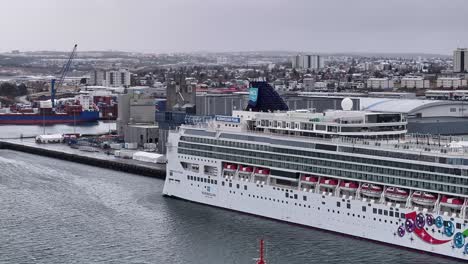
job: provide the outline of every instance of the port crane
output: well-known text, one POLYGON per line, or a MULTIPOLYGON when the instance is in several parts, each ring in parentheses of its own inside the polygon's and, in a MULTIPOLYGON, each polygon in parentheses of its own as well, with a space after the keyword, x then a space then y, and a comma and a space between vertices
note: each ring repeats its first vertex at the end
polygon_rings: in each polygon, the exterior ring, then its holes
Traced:
POLYGON ((75 44, 72 51, 69 56, 68 60, 67 61, 63 66, 60 72, 60 76, 58 79, 54 79, 56 78, 51 79, 51 97, 52 109, 56 110, 55 109, 55 98, 56 92, 62 85, 65 77, 68 72, 69 72, 71 64, 76 55, 77 45, 78 44, 75 44))

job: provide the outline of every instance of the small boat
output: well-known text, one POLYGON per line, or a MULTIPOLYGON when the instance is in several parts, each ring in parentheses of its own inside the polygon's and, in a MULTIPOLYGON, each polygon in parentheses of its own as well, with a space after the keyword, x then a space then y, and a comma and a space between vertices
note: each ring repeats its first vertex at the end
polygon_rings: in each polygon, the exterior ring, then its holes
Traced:
POLYGON ((318 182, 318 177, 316 176, 305 174, 303 175, 302 175, 301 179, 303 182, 315 184, 318 182))
POLYGON ((463 199, 459 198, 450 198, 446 196, 443 196, 440 202, 440 205, 446 207, 456 209, 460 209, 463 205, 464 202, 463 199))
POLYGON ((348 182, 342 181, 340 184, 340 189, 345 191, 354 192, 357 190, 359 186, 358 185, 356 182, 348 182))
POLYGON ((331 179, 324 178, 320 179, 320 185, 321 187, 330 188, 335 188, 338 184, 338 180, 336 179, 331 179))
POLYGON ((238 166, 236 164, 232 164, 226 163, 224 165, 224 171, 236 171, 238 166))
POLYGON ((419 205, 428 206, 434 206, 435 203, 437 199, 437 196, 433 194, 425 192, 417 191, 415 193, 414 191, 412 198, 412 202, 419 205))
POLYGON ((409 195, 409 194, 406 190, 394 187, 389 187, 386 189, 385 196, 385 197, 392 201, 405 202, 407 199, 409 195))
POLYGON ((361 187, 361 194, 367 196, 367 197, 380 198, 381 194, 383 190, 381 186, 371 184, 367 183, 363 183, 361 187))

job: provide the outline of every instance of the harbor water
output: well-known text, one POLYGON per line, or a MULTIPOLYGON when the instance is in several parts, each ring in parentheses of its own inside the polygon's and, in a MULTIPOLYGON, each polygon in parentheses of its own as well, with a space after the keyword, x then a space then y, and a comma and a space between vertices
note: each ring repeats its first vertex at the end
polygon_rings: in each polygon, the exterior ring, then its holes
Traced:
POLYGON ((166 263, 170 264, 195 263, 211 264, 224 263, 253 263, 258 254, 258 242, 261 237, 266 240, 266 255, 269 264, 340 263, 458 263, 456 261, 344 236, 188 202, 161 196, 164 181, 155 179, 7 150, 0 150, 0 263, 166 263))
POLYGON ((61 124, 41 126, 33 125, 0 125, 0 139, 10 138, 27 137, 34 137, 38 135, 45 134, 70 133, 93 134, 99 134, 108 132, 116 129, 116 125, 115 121, 99 121, 91 123, 72 125, 74 124, 61 124))

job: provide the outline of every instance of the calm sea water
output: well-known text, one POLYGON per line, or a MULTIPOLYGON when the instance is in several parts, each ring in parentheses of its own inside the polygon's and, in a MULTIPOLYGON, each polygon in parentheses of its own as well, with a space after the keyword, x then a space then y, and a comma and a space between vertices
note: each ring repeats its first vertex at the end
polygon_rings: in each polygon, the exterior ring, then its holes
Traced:
POLYGON ((201 263, 205 264, 230 263, 254 263, 253 259, 258 255, 258 240, 263 237, 266 241, 266 253, 269 264, 340 263, 459 263, 455 261, 320 231, 174 199, 162 197, 163 180, 155 179, 103 169, 7 150, 0 150, 0 263, 201 263))
POLYGON ((89 134, 104 133, 116 129, 116 125, 115 121, 101 121, 93 123, 76 125, 76 126, 68 124, 62 124, 42 126, 32 125, 0 125, 0 138, 17 138, 22 135, 26 137, 31 136, 35 136, 40 135, 45 133, 47 134, 62 133, 78 133, 89 134))

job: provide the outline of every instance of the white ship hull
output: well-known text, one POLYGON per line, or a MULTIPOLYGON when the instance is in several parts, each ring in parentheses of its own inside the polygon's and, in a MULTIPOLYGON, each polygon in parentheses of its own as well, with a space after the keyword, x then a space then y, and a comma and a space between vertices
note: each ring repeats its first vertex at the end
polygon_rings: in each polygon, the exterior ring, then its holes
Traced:
MULTIPOLYGON (((405 234, 401 236, 398 231, 399 226, 405 227, 405 219, 394 215, 397 214, 416 214, 415 209, 403 208, 367 199, 337 197, 330 193, 325 194, 300 190, 288 190, 284 187, 261 185, 251 181, 239 180, 234 176, 232 180, 222 176, 222 160, 201 158, 193 156, 181 155, 174 151, 168 151, 167 177, 164 187, 163 194, 169 196, 232 210, 330 231, 413 249, 455 258, 467 260, 468 254, 464 253, 466 247, 457 248, 454 244, 454 236, 447 236, 444 232, 444 227, 438 228, 435 224, 430 226, 425 224, 424 228, 425 232, 409 232, 405 230, 405 234), (216 175, 209 176, 204 174, 202 170, 197 173, 181 166, 181 161, 190 162, 195 162, 201 166, 215 166, 219 169, 216 175), (428 235, 440 244, 432 244, 423 238, 428 235)), ((461 223, 461 230, 457 229, 453 232, 463 232, 466 228, 466 223, 461 219, 442 216, 444 220, 449 220, 454 223, 461 223)), ((175 145, 179 139, 173 138, 175 145)), ((438 216, 433 214, 434 219, 438 216)), ((175 137, 175 133, 170 136, 175 137)))

